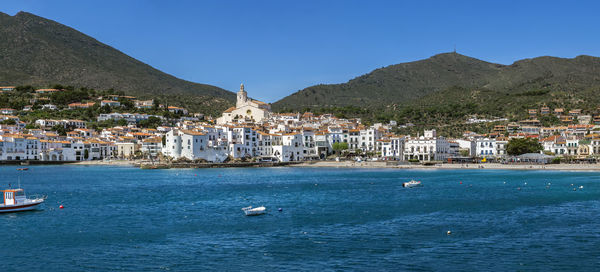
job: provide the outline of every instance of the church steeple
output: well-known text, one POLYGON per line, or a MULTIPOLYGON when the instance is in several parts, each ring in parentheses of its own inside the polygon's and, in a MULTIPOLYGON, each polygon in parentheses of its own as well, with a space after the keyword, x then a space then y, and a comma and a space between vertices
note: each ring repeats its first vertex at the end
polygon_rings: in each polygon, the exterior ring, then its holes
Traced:
POLYGON ((247 101, 247 93, 244 89, 244 84, 241 84, 240 89, 237 94, 237 100, 236 107, 239 108, 243 106, 247 101))

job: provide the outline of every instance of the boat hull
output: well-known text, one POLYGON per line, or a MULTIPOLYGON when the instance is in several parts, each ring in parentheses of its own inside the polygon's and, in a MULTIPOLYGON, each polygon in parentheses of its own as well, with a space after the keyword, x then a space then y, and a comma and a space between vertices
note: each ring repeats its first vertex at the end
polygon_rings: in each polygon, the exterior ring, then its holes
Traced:
POLYGON ((261 211, 259 212, 246 212, 245 215, 248 216, 256 216, 265 214, 265 211, 261 211))
POLYGON ((406 188, 411 188, 423 186, 422 185, 420 182, 406 182, 401 185, 406 188))
POLYGON ((35 209, 43 202, 38 202, 40 203, 35 203, 23 205, 13 205, 4 207, 0 207, 0 213, 7 213, 14 212, 29 211, 35 209))
POLYGON ((264 207, 258 207, 256 208, 249 207, 241 209, 244 211, 244 212, 246 216, 254 216, 261 215, 266 213, 266 208, 264 207))

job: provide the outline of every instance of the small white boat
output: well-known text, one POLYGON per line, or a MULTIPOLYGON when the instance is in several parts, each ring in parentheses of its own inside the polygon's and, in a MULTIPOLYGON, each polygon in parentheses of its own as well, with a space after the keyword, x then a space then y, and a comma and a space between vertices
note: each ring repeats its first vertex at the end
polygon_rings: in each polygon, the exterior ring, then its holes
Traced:
POLYGON ((408 182, 404 182, 402 185, 403 187, 408 188, 417 187, 422 186, 421 181, 418 181, 412 180, 408 182))
POLYGON ((252 216, 261 215, 266 213, 266 208, 263 206, 258 207, 254 208, 251 206, 247 206, 249 207, 242 208, 246 216, 252 216))
POLYGON ((11 189, 1 190, 3 198, 3 201, 0 205, 0 213, 15 212, 22 211, 26 211, 35 209, 40 204, 44 202, 47 196, 34 196, 28 199, 25 194, 23 189, 19 188, 17 189, 11 189))

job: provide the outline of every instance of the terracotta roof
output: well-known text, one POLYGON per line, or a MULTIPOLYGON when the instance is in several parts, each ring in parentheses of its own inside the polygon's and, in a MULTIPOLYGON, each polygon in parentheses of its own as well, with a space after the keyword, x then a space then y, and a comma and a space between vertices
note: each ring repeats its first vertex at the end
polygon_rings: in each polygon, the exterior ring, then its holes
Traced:
POLYGON ((154 137, 152 138, 148 138, 144 140, 143 141, 143 142, 150 143, 158 143, 162 142, 162 137, 154 137))
POLYGON ((186 130, 181 130, 182 133, 196 136, 202 136, 207 134, 198 131, 186 130))

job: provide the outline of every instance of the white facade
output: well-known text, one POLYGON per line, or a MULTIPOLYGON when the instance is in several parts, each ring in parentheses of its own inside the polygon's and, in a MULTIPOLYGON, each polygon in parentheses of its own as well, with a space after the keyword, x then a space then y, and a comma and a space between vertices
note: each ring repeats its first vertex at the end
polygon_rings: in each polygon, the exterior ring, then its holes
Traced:
MULTIPOLYGON (((450 144, 445 138, 441 137, 430 138, 424 136, 417 138, 408 138, 405 143, 404 150, 404 159, 407 160, 416 159, 422 161, 445 161, 450 155, 450 144)), ((434 129, 430 131, 426 131, 426 136, 436 136, 434 129)))
POLYGON ((381 136, 378 130, 374 128, 370 128, 366 129, 360 130, 359 143, 360 148, 364 151, 367 152, 371 152, 375 151, 376 147, 376 141, 380 139, 382 137, 381 136))
POLYGON ((244 85, 242 84, 238 93, 237 94, 237 98, 236 107, 233 107, 225 111, 222 116, 217 119, 217 124, 221 124, 240 123, 248 122, 257 123, 269 118, 271 111, 270 105, 266 103, 256 100, 251 99, 247 97, 247 93, 244 89, 244 85))
POLYGON ((274 156, 277 157, 279 162, 299 161, 304 160, 302 135, 299 133, 292 133, 283 135, 276 137, 280 139, 275 141, 273 146, 274 156))
POLYGON ((497 156, 497 152, 496 141, 495 139, 484 138, 482 139, 478 139, 475 141, 476 145, 476 156, 479 157, 493 157, 497 156))
POLYGON ((175 159, 184 158, 191 160, 201 159, 210 162, 222 162, 227 158, 228 154, 226 147, 216 146, 212 146, 207 134, 198 131, 180 130, 170 130, 165 136, 165 144, 162 148, 162 153, 175 159))

